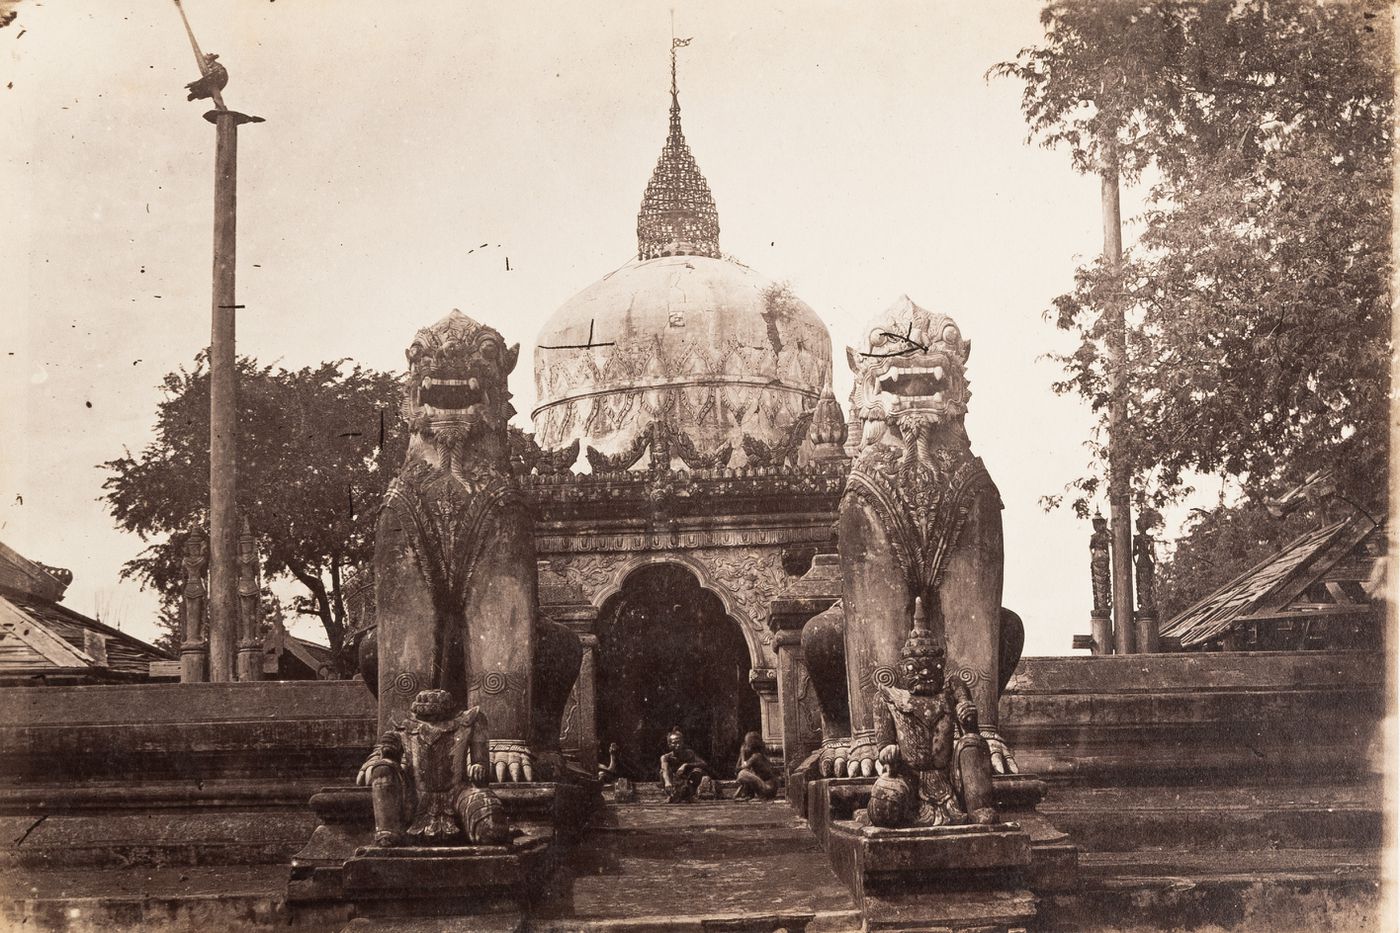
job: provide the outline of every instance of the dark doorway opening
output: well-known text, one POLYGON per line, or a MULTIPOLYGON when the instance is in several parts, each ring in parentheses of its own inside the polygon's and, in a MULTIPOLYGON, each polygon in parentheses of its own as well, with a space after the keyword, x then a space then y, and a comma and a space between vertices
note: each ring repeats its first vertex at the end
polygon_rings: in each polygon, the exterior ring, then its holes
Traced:
POLYGON ((702 587, 690 570, 675 564, 657 564, 634 571, 601 609, 598 621, 598 726, 605 759, 608 742, 618 742, 625 765, 637 779, 659 780, 659 759, 665 750, 667 733, 674 727, 682 728, 688 744, 722 776, 732 777, 744 733, 760 728, 759 699, 748 683, 749 651, 737 623, 727 615, 718 597, 702 587))

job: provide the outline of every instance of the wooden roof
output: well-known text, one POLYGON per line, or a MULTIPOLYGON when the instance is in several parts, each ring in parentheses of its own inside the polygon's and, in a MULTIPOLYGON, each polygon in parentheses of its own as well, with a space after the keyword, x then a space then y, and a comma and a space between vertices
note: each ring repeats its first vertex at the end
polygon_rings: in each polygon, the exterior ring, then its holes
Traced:
POLYGON ((1380 529, 1365 515, 1355 515, 1302 534, 1280 550, 1167 622, 1160 631, 1163 638, 1179 638, 1183 649, 1202 646, 1223 637, 1241 623, 1289 618, 1348 615, 1371 612, 1371 603, 1360 587, 1368 575, 1371 561, 1359 553, 1362 544, 1380 529), (1307 595, 1320 584, 1328 595, 1325 602, 1314 600, 1307 595))

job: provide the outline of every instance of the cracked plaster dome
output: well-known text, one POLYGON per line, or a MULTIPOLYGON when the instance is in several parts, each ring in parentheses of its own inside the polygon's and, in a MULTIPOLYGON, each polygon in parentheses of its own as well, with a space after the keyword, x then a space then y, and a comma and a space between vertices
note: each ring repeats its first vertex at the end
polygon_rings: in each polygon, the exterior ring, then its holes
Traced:
POLYGON ((784 440, 796 421, 814 405, 831 380, 831 345, 825 325, 809 306, 747 266, 719 257, 717 215, 707 184, 684 142, 674 84, 669 135, 643 200, 638 219, 638 258, 577 294, 556 311, 541 331, 533 354, 538 403, 532 414, 538 444, 552 450, 575 441, 609 455, 625 450, 655 421, 663 419, 687 434, 702 455, 729 441, 736 453, 732 464, 743 464, 742 439, 746 435, 771 446, 784 440))

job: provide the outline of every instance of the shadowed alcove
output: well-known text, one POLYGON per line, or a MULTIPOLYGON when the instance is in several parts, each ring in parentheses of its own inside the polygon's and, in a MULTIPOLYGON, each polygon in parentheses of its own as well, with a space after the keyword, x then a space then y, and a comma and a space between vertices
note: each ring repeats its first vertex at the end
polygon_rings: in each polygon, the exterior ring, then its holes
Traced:
POLYGON ((688 568, 675 564, 658 564, 639 569, 628 576, 620 590, 603 604, 598 621, 598 735, 604 747, 615 740, 636 778, 658 780, 658 761, 665 748, 667 732, 678 725, 685 733, 688 744, 722 776, 731 777, 744 732, 760 729, 759 699, 748 683, 749 651, 737 622, 727 615, 717 595, 703 588, 688 568))

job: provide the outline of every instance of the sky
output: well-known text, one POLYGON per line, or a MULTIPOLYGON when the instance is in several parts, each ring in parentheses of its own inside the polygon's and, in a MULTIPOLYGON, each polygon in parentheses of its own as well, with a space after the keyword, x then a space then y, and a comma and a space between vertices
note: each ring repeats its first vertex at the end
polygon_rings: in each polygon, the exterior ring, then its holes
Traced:
MULTIPOLYGON (((560 304, 634 255, 636 209, 666 135, 672 5, 640 1, 508 3, 334 0, 185 0, 198 41, 230 69, 227 105, 267 120, 239 131, 238 352, 293 368, 342 357, 398 372, 413 331, 457 307, 523 345, 512 388, 521 413, 534 404, 530 350, 539 327, 560 304)), ((1066 153, 1028 145, 1015 81, 983 79, 987 68, 1041 39, 1036 2, 773 3, 675 2, 675 34, 694 39, 679 55, 684 133, 717 201, 723 251, 794 290, 831 328, 837 397, 844 403, 851 383, 844 352, 870 317, 902 295, 954 317, 973 344, 968 435, 1003 494, 1006 546, 1006 603, 1026 620, 1028 654, 1069 654, 1072 634, 1089 631, 1088 523, 1038 504, 1086 469, 1091 416, 1080 401, 1051 392, 1058 368, 1043 355, 1072 347, 1044 313, 1102 247, 1098 179, 1073 173, 1066 153)), ((149 443, 162 375, 190 362, 209 339, 214 131, 182 88, 199 73, 174 4, 169 0, 23 3, 0 37, 0 257, 0 392, 0 539, 31 558, 75 571, 65 604, 152 639, 157 597, 118 575, 145 543, 117 529, 101 501, 102 462, 149 443)))

